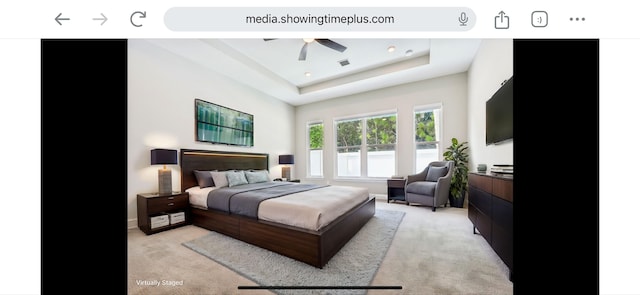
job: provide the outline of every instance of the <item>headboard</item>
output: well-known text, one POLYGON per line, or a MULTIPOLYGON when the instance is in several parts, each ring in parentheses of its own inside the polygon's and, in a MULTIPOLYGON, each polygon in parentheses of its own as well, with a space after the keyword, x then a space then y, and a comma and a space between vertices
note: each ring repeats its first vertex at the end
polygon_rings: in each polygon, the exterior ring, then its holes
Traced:
POLYGON ((187 189, 198 185, 193 170, 217 170, 221 171, 237 169, 238 170, 247 170, 251 169, 260 170, 268 170, 269 166, 268 154, 217 151, 186 149, 180 149, 180 155, 181 177, 181 193, 187 189))

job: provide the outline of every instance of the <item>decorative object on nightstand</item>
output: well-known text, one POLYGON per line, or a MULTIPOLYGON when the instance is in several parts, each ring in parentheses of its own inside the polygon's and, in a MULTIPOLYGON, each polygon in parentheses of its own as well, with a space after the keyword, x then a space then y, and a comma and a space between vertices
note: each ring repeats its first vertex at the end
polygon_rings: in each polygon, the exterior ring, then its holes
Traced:
POLYGON ((277 178, 272 181, 286 182, 299 183, 300 183, 300 179, 289 179, 281 178, 277 178))
POLYGON ((477 169, 478 172, 481 173, 486 173, 487 168, 486 164, 478 164, 477 169))
POLYGON ((156 193, 138 194, 137 199, 138 227, 148 235, 162 231, 175 228, 190 223, 189 210, 189 200, 188 193, 174 192, 169 193, 171 194, 163 195, 156 193))
POLYGON ((284 165, 282 168, 282 178, 287 180, 291 179, 290 168, 288 165, 294 164, 294 156, 292 155, 280 155, 279 158, 279 163, 280 165, 284 165))
POLYGON ((166 168, 166 165, 173 165, 177 164, 177 151, 168 149, 152 149, 151 152, 151 165, 164 165, 163 168, 158 170, 158 191, 160 195, 168 195, 172 193, 172 183, 171 170, 166 168))

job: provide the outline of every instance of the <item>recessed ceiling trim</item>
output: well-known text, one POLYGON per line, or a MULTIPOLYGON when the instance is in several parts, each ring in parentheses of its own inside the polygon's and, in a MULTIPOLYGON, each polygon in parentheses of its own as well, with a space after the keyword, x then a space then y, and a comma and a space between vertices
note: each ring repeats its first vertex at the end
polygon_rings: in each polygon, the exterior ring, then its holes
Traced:
MULTIPOLYGON (((201 39, 201 41, 211 47, 247 67, 248 71, 253 71, 257 73, 262 77, 267 78, 284 87, 289 89, 294 88, 298 88, 287 80, 275 74, 270 70, 258 63, 237 51, 218 39, 201 39)), ((245 81, 249 79, 244 80, 240 79, 239 81, 245 81)))
POLYGON ((355 73, 351 73, 347 76, 337 78, 323 81, 317 83, 309 84, 299 88, 299 93, 304 94, 322 90, 363 80, 370 78, 384 75, 426 65, 430 63, 430 54, 424 54, 426 55, 417 56, 398 62, 381 66, 355 73))

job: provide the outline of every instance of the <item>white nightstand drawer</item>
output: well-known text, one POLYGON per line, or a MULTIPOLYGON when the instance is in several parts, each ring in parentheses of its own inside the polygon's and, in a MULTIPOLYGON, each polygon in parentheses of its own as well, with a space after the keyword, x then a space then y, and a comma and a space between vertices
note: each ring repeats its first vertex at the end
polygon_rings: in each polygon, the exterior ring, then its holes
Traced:
POLYGON ((156 216, 150 217, 151 223, 151 228, 157 228, 163 226, 169 225, 170 221, 169 219, 169 215, 158 215, 160 216, 156 216))
POLYGON ((182 222, 186 221, 185 220, 185 213, 183 212, 179 212, 175 213, 169 214, 170 220, 170 224, 174 224, 182 222))

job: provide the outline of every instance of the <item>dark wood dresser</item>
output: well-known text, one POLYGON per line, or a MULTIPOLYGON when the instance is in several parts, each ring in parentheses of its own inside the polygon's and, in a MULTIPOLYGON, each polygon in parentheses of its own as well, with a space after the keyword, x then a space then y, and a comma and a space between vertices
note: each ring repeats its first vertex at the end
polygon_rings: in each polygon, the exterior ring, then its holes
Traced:
POLYGON ((510 271, 510 280, 513 281, 513 176, 510 174, 476 173, 469 173, 469 194, 468 217, 473 224, 473 229, 474 235, 478 231, 508 267, 510 271))

